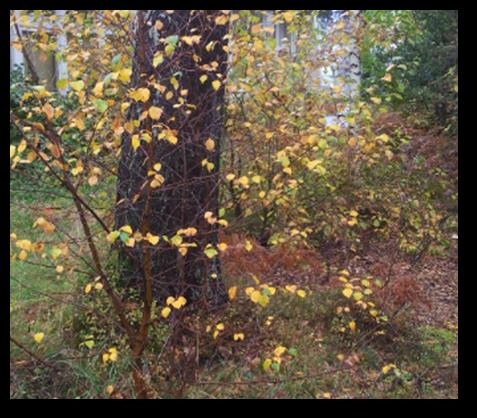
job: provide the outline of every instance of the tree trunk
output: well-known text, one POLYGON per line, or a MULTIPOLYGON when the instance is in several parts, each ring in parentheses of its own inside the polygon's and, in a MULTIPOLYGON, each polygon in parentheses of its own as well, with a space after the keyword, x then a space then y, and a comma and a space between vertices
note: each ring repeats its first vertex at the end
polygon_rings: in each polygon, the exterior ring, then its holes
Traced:
POLYGON ((129 225, 144 236, 147 232, 162 237, 157 245, 152 246, 146 241, 136 242, 134 248, 121 247, 120 256, 120 277, 125 286, 138 288, 143 292, 148 270, 152 276, 154 296, 162 301, 169 296, 185 296, 189 304, 196 301, 206 302, 209 307, 220 305, 225 299, 226 292, 220 277, 220 264, 217 256, 210 259, 203 253, 207 244, 217 245, 217 224, 210 224, 203 215, 210 210, 217 218, 218 204, 218 183, 220 144, 223 126, 224 89, 227 55, 225 48, 228 25, 216 23, 216 18, 223 15, 220 11, 206 10, 179 10, 173 11, 152 10, 137 12, 136 41, 133 68, 133 88, 149 88, 150 96, 147 101, 132 101, 128 111, 129 121, 140 125, 123 134, 118 174, 116 218, 116 228, 129 225), (198 229, 197 235, 190 237, 183 235, 183 242, 196 243, 197 247, 188 249, 183 257, 176 247, 162 238, 172 238, 178 230, 191 227, 198 229), (156 163, 161 163, 160 173, 164 180, 158 188, 151 185, 151 171, 156 163), (162 112, 159 120, 143 117, 151 106, 160 108, 162 112), (131 137, 145 133, 146 137, 134 151, 131 137), (145 263, 145 245, 150 249, 150 263, 145 263), (214 165, 213 169, 204 165, 205 160, 214 165), (214 142, 213 150, 209 138, 214 142), (206 74, 207 80, 201 79, 206 74))

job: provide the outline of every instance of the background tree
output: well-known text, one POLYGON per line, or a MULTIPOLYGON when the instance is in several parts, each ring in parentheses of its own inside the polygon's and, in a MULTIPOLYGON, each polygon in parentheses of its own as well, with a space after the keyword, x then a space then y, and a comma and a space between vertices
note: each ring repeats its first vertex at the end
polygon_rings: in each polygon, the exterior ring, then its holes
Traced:
POLYGON ((213 246, 217 244, 218 179, 220 144, 223 123, 224 87, 227 58, 227 16, 218 11, 195 11, 179 10, 172 12, 156 10, 138 12, 136 23, 135 48, 133 66, 133 101, 128 109, 129 121, 127 132, 123 135, 118 174, 116 220, 117 230, 127 224, 135 231, 160 237, 161 242, 153 247, 147 239, 133 249, 126 248, 120 253, 121 279, 130 285, 142 287, 145 282, 155 296, 184 295, 189 301, 211 298, 214 306, 224 301, 225 292, 220 277, 220 265, 213 246))

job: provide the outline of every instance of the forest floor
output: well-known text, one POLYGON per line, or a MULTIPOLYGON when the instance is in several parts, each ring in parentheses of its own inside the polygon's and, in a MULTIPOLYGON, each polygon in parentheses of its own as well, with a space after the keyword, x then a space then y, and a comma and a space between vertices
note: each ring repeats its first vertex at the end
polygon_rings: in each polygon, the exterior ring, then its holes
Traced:
MULTIPOLYGON (((414 263, 383 246, 369 247, 364 252, 345 257, 339 250, 326 260, 332 265, 347 269, 353 275, 362 277, 368 273, 388 279, 392 296, 400 294, 403 300, 413 300, 411 305, 406 304, 389 329, 391 339, 348 339, 331 332, 329 324, 336 308, 343 300, 333 274, 308 270, 290 277, 278 274, 270 283, 279 286, 292 280, 297 286, 312 290, 312 294, 303 299, 284 296, 260 311, 251 311, 250 303, 240 304, 225 315, 249 319, 255 324, 246 335, 246 340, 235 345, 233 341, 214 348, 200 365, 195 381, 179 392, 172 391, 159 362, 151 370, 151 383, 158 397, 221 398, 457 398, 457 347, 458 293, 457 240, 453 240, 448 254, 444 256, 426 256, 414 263), (262 362, 280 344, 288 349, 278 370, 263 371, 262 362), (382 367, 394 363, 396 370, 383 374, 382 367), (255 326, 273 321, 273 326, 255 326)), ((11 293, 11 335, 22 343, 25 348, 49 362, 59 364, 61 371, 43 365, 24 350, 11 343, 11 398, 96 398, 107 397, 126 398, 134 396, 127 362, 119 362, 107 370, 97 366, 100 346, 95 354, 78 348, 78 341, 71 331, 75 315, 74 304, 81 302, 74 279, 67 276, 62 280, 49 269, 12 260, 10 277, 11 293), (31 335, 39 330, 45 331, 46 336, 41 348, 34 343, 31 335), (109 396, 104 389, 111 384, 116 389, 109 396)), ((11 225, 18 235, 29 233, 36 214, 20 204, 11 214, 11 225)), ((157 356, 151 355, 151 365, 157 356)))

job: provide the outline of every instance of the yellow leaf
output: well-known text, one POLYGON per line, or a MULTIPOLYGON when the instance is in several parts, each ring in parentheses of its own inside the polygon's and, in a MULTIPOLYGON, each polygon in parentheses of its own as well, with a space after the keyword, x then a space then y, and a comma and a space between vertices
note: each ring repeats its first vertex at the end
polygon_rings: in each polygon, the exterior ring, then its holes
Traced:
POLYGON ((221 84, 222 83, 218 80, 214 80, 212 83, 212 88, 213 86, 214 90, 218 90, 220 88, 221 84))
POLYGON ((378 136, 377 135, 376 140, 380 140, 386 143, 387 142, 388 142, 390 138, 387 134, 383 134, 378 136))
POLYGON ((230 300, 233 300, 236 296, 237 290, 237 286, 233 286, 228 289, 228 295, 230 300))
POLYGON ((332 395, 331 394, 330 392, 324 392, 323 394, 323 398, 328 399, 330 399, 332 395))
POLYGON ((265 307, 269 302, 269 297, 267 295, 261 294, 260 295, 260 299, 259 297, 258 304, 259 304, 263 307, 265 307))
POLYGON ((300 289, 301 290, 298 290, 296 294, 300 297, 303 298, 306 296, 306 292, 305 291, 300 289))
POLYGON ((86 294, 90 293, 93 287, 94 286, 90 283, 86 285, 84 289, 85 294, 86 294))
POLYGON ((380 102, 382 102, 380 98, 376 97, 371 97, 370 99, 374 104, 378 104, 378 105, 382 103, 380 102))
POLYGON ((199 81, 200 79, 201 84, 203 84, 207 81, 208 77, 208 76, 204 74, 205 75, 200 76, 199 81))
POLYGON ((349 288, 347 288, 343 290, 342 293, 345 297, 350 298, 353 293, 353 290, 349 288))
POLYGON ((116 348, 113 347, 108 350, 109 354, 109 360, 113 362, 117 361, 118 356, 118 352, 117 352, 116 348))
POLYGON ((206 149, 209 151, 213 151, 215 148, 215 142, 210 138, 208 138, 205 142, 206 149))
POLYGON ((290 23, 293 19, 295 15, 295 13, 291 11, 288 11, 283 13, 283 17, 286 22, 286 23, 290 23))
POLYGON ((173 302, 172 301, 172 305, 175 309, 179 309, 187 303, 187 301, 185 297, 181 296, 178 298, 173 302))
POLYGON ((16 146, 12 145, 10 145, 10 159, 14 157, 16 152, 16 146))
POLYGON ((150 244, 155 245, 159 242, 159 236, 153 235, 149 233, 146 234, 146 239, 150 244))
POLYGON ((106 388, 106 393, 110 395, 114 392, 114 386, 112 385, 108 385, 106 388))
POLYGON ((26 260, 28 256, 28 254, 25 250, 21 250, 18 257, 22 261, 26 260))
POLYGON ((246 295, 250 297, 251 295, 255 290, 253 287, 247 287, 245 290, 246 295))
POLYGON ((350 211, 350 216, 355 217, 359 216, 358 215, 358 212, 354 210, 350 211))
POLYGON ((184 42, 188 45, 191 46, 195 43, 197 43, 199 42, 201 37, 199 35, 195 35, 193 36, 182 36, 181 39, 184 42))
POLYGON ((220 331, 224 330, 224 328, 225 328, 223 323, 220 323, 216 325, 216 329, 220 331))
POLYGON ((347 221, 347 224, 351 226, 352 226, 356 224, 357 224, 357 222, 356 218, 352 218, 351 220, 347 221))
POLYGON ((135 152, 139 147, 140 145, 140 142, 139 135, 136 134, 132 136, 131 140, 131 144, 135 152))
POLYGON ((79 92, 84 89, 84 82, 81 80, 77 81, 74 81, 70 82, 70 86, 76 91, 79 92))
POLYGON ((354 320, 350 321, 348 325, 352 332, 355 332, 356 328, 356 324, 354 320))
POLYGON ((313 170, 318 165, 320 161, 318 160, 313 160, 315 161, 311 161, 307 163, 307 167, 309 170, 313 170))
POLYGON ((221 15, 221 16, 216 17, 215 22, 218 25, 223 25, 227 24, 228 18, 229 17, 225 15, 221 15))
POLYGON ((339 361, 344 361, 345 356, 343 354, 339 354, 336 356, 339 361))
POLYGON ((263 362, 262 367, 264 371, 268 371, 270 369, 272 362, 272 360, 271 359, 267 359, 263 362))
POLYGON ((243 176, 238 179, 239 184, 241 184, 243 186, 248 186, 249 182, 249 181, 248 177, 244 176, 243 176))
POLYGON ((107 241, 111 243, 115 243, 113 242, 119 237, 120 233, 119 231, 111 231, 107 236, 107 241))
POLYGON ((392 80, 392 75, 390 73, 386 73, 384 77, 382 77, 382 80, 387 82, 391 82, 392 80))
POLYGON ((55 271, 59 274, 63 273, 64 269, 64 267, 60 265, 58 265, 57 267, 56 265, 55 271))
POLYGON ((35 333, 33 337, 35 342, 39 344, 41 343, 45 335, 43 332, 38 332, 40 333, 35 333))
POLYGON ((248 240, 246 240, 245 244, 245 248, 248 252, 252 251, 253 247, 252 243, 248 240))
POLYGON ((341 127, 341 126, 337 124, 332 124, 327 126, 327 128, 330 130, 332 130, 338 133, 339 131, 340 133, 341 127))
POLYGON ((94 287, 96 290, 102 290, 103 288, 103 284, 101 283, 96 283, 94 287))
POLYGON ((295 285, 287 285, 286 284, 285 289, 291 293, 295 293, 297 289, 297 286, 295 285))
POLYGON ((361 292, 357 291, 358 292, 354 292, 353 297, 356 301, 360 301, 363 297, 363 294, 361 292))
POLYGON ((161 108, 155 106, 151 106, 148 111, 150 118, 156 120, 160 119, 160 118, 162 114, 162 109, 159 109, 161 108))
POLYGON ((392 364, 388 364, 384 366, 383 365, 382 372, 385 374, 387 374, 391 369, 396 368, 395 364, 390 363, 392 364))
POLYGON ((92 91, 95 96, 100 97, 102 96, 103 92, 103 86, 104 86, 103 82, 97 82, 95 86, 92 91))
POLYGON ((250 295, 250 300, 251 298, 252 302, 257 303, 259 302, 261 296, 261 292, 254 290, 250 295))
POLYGON ((378 311, 374 309, 371 309, 369 312, 369 313, 372 317, 376 317, 378 315, 378 311))
POLYGON ((244 334, 242 333, 235 333, 233 337, 234 341, 242 340, 243 342, 244 338, 244 334))
POLYGON ((166 319, 169 315, 171 313, 171 309, 168 307, 164 307, 161 311, 161 316, 166 319))
POLYGON ((154 188, 160 187, 164 182, 165 180, 163 176, 159 174, 156 174, 151 182, 151 187, 154 188))
POLYGON ((132 234, 132 229, 130 225, 125 225, 120 228, 120 231, 126 232, 128 234, 132 234))
POLYGON ((28 251, 30 251, 31 247, 31 242, 28 240, 19 240, 17 241, 16 242, 16 246, 21 249, 28 251))
POLYGON ((217 221, 218 224, 223 226, 226 227, 228 226, 228 221, 224 219, 221 219, 217 221))
POLYGON ((161 53, 157 53, 154 55, 153 62, 153 66, 156 67, 161 64, 164 60, 164 58, 162 54, 161 53))
POLYGON ((284 353, 286 352, 287 348, 283 346, 278 346, 274 351, 274 356, 279 357, 284 353))
POLYGON ((123 69, 119 71, 119 77, 118 75, 119 80, 125 83, 129 82, 132 74, 132 69, 123 69))
POLYGON ((43 107, 42 109, 43 111, 46 115, 48 120, 50 120, 53 118, 54 114, 54 108, 48 103, 46 103, 43 107))
POLYGON ((197 229, 193 227, 188 227, 190 228, 183 229, 179 229, 177 232, 178 235, 182 234, 186 236, 195 236, 197 233, 197 229))
POLYGON ((145 102, 149 99, 150 95, 150 90, 147 88, 140 88, 135 90, 130 93, 130 97, 137 101, 140 101, 145 102))

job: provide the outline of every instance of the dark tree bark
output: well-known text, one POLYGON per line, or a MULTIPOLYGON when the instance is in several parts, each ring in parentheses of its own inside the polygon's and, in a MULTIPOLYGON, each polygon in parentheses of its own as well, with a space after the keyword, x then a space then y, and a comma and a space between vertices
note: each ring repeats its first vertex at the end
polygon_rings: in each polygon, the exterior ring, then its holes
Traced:
POLYGON ((197 248, 189 248, 186 255, 182 256, 175 247, 161 238, 157 245, 152 246, 144 240, 131 248, 123 247, 120 253, 120 277, 125 285, 144 290, 148 275, 152 276, 153 296, 162 301, 165 297, 184 295, 189 303, 201 301, 212 307, 224 303, 226 294, 220 275, 219 257, 209 259, 204 253, 205 245, 217 243, 218 226, 204 220, 204 214, 210 210, 217 218, 218 204, 218 181, 220 146, 224 114, 224 85, 227 61, 226 43, 227 25, 216 23, 216 18, 222 15, 221 11, 203 10, 178 10, 171 12, 153 10, 137 12, 136 41, 133 68, 133 88, 148 88, 151 96, 146 102, 132 100, 129 110, 129 121, 142 120, 133 132, 123 133, 118 174, 116 218, 116 226, 131 225, 132 230, 171 238, 180 229, 194 227, 199 232, 193 237, 183 237, 184 242, 197 242, 197 248), (156 163, 160 163, 164 182, 159 188, 150 187, 153 176, 147 175, 156 163), (132 135, 146 132, 153 138, 142 142, 135 152, 132 146, 132 135), (142 116, 152 105, 163 110, 160 120, 142 116), (169 132, 178 138, 174 145, 160 134, 169 132), (212 151, 206 148, 206 142, 210 137, 216 145, 212 151), (203 165, 204 159, 214 164, 212 172, 203 165), (153 59, 160 52, 164 61, 158 65, 153 59), (211 83, 215 80, 221 81, 219 88, 211 83), (192 40, 183 37, 201 36, 192 40), (207 81, 199 78, 207 74, 207 81))

